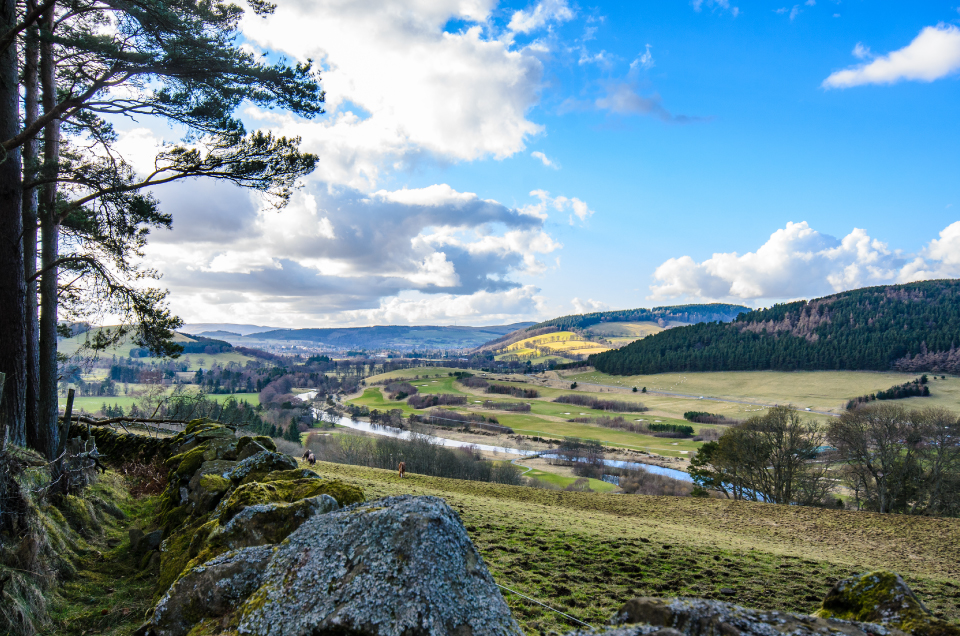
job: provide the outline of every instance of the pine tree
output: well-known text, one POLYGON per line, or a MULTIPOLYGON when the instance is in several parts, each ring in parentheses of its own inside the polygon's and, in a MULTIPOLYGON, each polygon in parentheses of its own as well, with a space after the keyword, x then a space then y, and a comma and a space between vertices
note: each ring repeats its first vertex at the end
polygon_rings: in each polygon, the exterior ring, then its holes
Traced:
MULTIPOLYGON (((179 321, 164 308, 164 291, 140 285, 149 274, 133 265, 151 227, 167 227, 171 221, 141 189, 192 177, 212 177, 261 191, 279 207, 286 203, 297 179, 312 169, 316 157, 298 151, 299 140, 246 132, 233 113, 244 100, 265 107, 280 107, 309 118, 322 112, 323 93, 309 64, 263 64, 239 47, 237 26, 244 10, 235 4, 141 0, 136 4, 96 0, 37 3, 29 0, 19 13, 17 3, 5 0, 0 5, 0 142, 4 154, 0 163, 0 220, 5 238, 20 237, 30 246, 33 229, 40 225, 40 269, 25 260, 23 241, 0 241, 0 370, 9 374, 0 417, 9 424, 11 441, 29 444, 49 456, 57 449, 55 381, 58 313, 62 308, 74 317, 96 303, 124 316, 138 344, 156 353, 176 353, 170 339, 179 321), (136 175, 115 149, 116 136, 102 115, 160 116, 187 131, 184 143, 165 146, 157 158, 157 170, 144 178, 136 175), (27 288, 39 279, 41 302, 39 328, 31 327, 27 288), (40 379, 39 408, 35 417, 27 406, 27 385, 34 366, 40 379), (70 142, 81 135, 94 144, 81 151, 70 142), (75 249, 60 254, 64 231, 75 249), (74 283, 65 290, 59 274, 67 272, 74 283), (103 25, 110 24, 112 35, 104 35, 103 25), (28 162, 21 171, 21 149, 28 162), (17 105, 23 94, 23 118, 17 105)), ((103 348, 127 334, 125 329, 101 335, 93 346, 103 348)), ((267 2, 250 0, 249 6, 261 16, 273 10, 267 2)))

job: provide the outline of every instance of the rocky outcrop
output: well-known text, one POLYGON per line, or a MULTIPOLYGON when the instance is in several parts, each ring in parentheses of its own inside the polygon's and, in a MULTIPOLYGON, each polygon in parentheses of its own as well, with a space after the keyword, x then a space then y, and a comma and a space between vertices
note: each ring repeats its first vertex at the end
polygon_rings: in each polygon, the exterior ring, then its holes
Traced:
MULTIPOLYGON (((279 545, 235 550, 187 570, 158 604, 151 624, 140 632, 157 636, 181 636, 204 624, 203 633, 229 633, 295 636, 332 633, 380 636, 519 636, 520 630, 455 512, 441 498, 404 496, 385 499, 327 514, 313 514, 279 545)), ((223 529, 224 534, 243 517, 246 524, 262 512, 259 507, 248 507, 223 529)))
POLYGON ((875 571, 853 578, 840 581, 829 591, 815 615, 821 617, 880 624, 921 636, 960 636, 960 628, 935 618, 916 596, 899 575, 888 571, 875 571))
MULTIPOLYGON (((656 633, 662 636, 771 636, 842 636, 905 636, 900 630, 879 625, 871 625, 775 611, 767 611, 745 608, 729 603, 700 599, 684 599, 636 598, 625 604, 611 622, 618 627, 603 632, 604 636, 638 636, 656 633)), ((590 632, 578 632, 576 636, 585 636, 590 632)))
MULTIPOLYGON (((160 561, 156 606, 138 636, 210 636, 214 635, 299 636, 520 636, 521 631, 456 513, 441 498, 401 496, 364 503, 363 492, 348 483, 325 479, 278 452, 267 438, 237 437, 218 424, 197 420, 169 443, 169 485, 162 497, 159 528, 130 530, 130 543, 145 564, 160 561)), ((899 576, 888 572, 874 572, 836 584, 815 616, 744 608, 728 603, 699 599, 636 598, 623 606, 604 631, 572 632, 569 636, 870 636, 960 636, 958 628, 933 618, 899 576)))
POLYGON ((723 602, 699 599, 684 599, 636 598, 626 603, 611 620, 612 628, 602 631, 578 631, 567 636, 637 636, 655 634, 662 636, 856 636, 960 636, 960 629, 933 617, 899 576, 891 572, 879 571, 838 582, 825 598, 820 609, 812 616, 785 612, 750 609, 723 602))

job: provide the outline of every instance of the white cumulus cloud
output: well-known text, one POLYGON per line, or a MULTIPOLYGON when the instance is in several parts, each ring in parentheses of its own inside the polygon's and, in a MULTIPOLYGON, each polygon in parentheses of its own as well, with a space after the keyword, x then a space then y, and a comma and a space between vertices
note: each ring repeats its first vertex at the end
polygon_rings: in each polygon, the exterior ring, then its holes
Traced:
POLYGON ((539 151, 532 151, 531 156, 541 161, 544 166, 555 169, 560 169, 560 165, 556 162, 547 157, 543 152, 539 151))
POLYGON ((549 209, 569 213, 568 221, 570 225, 574 225, 574 217, 584 222, 595 213, 590 209, 587 203, 576 197, 569 198, 565 196, 551 197, 547 191, 541 190, 534 190, 529 194, 540 199, 540 203, 520 209, 524 212, 542 218, 546 218, 549 209))
POLYGON ((865 286, 960 275, 960 222, 950 225, 920 253, 911 260, 899 251, 869 236, 865 229, 856 228, 841 239, 817 231, 804 222, 788 222, 785 228, 775 231, 766 242, 755 251, 746 253, 717 253, 699 263, 689 256, 668 259, 655 270, 654 276, 658 283, 651 286, 652 300, 682 297, 719 300, 768 301, 814 297, 865 286))
POLYGON ((589 299, 583 301, 579 298, 576 297, 570 300, 576 314, 581 314, 608 310, 610 306, 600 301, 589 299))
MULTIPOLYGON (((960 70, 960 27, 941 23, 936 26, 925 27, 911 43, 903 48, 873 59, 869 62, 832 73, 822 82, 824 88, 845 88, 868 84, 890 84, 906 80, 930 82, 947 76, 960 70)), ((854 50, 854 55, 862 60, 870 56, 869 49, 858 43, 854 50)))
MULTIPOLYGON (((292 0, 279 4, 275 14, 265 19, 248 15, 242 25, 244 36, 258 46, 301 60, 311 58, 321 67, 329 113, 310 121, 275 112, 247 109, 246 115, 259 126, 302 137, 304 147, 319 156, 318 166, 311 179, 363 189, 374 188, 387 172, 411 166, 426 158, 454 162, 493 158, 502 159, 524 150, 527 139, 540 133, 543 127, 527 118, 527 111, 537 103, 543 65, 533 53, 504 39, 491 38, 485 26, 496 0, 397 0, 389 2, 370 0, 292 0), (444 29, 453 20, 464 21, 465 28, 455 33, 444 29)), ((534 16, 563 16, 565 4, 547 3, 532 10, 534 16)))
POLYGON ((518 10, 512 16, 508 26, 509 30, 520 33, 528 33, 542 28, 551 22, 561 23, 571 20, 575 15, 574 11, 570 8, 565 0, 543 0, 529 10, 518 10))

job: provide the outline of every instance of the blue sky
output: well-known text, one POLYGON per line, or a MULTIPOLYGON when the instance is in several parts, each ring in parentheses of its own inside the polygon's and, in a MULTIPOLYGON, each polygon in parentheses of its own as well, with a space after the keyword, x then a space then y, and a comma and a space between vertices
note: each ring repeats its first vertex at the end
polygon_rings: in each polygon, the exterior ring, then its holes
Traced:
MULTIPOLYGON (((281 0, 274 18, 245 20, 243 37, 256 50, 319 61, 329 99, 328 113, 312 123, 248 109, 243 116, 250 126, 303 135, 305 147, 321 154, 321 165, 286 212, 267 213, 245 193, 200 183, 157 194, 174 212, 174 233, 156 237, 150 256, 164 271, 174 308, 190 322, 252 322, 275 325, 503 323, 589 310, 718 300, 757 306, 871 284, 960 276, 960 110, 960 13, 956 3, 809 2, 798 4, 718 2, 646 2, 579 4, 557 0, 527 3, 486 0, 404 0, 391 3, 281 0)), ((123 132, 143 148, 165 132, 128 125, 123 132)))

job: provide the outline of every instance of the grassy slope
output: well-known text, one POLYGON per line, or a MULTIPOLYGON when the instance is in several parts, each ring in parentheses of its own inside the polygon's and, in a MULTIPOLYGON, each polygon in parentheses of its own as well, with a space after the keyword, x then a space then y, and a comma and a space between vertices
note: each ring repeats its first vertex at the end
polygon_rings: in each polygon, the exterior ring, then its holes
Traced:
MULTIPOLYGON (((915 379, 920 374, 907 374, 845 371, 781 372, 769 371, 735 372, 675 373, 638 376, 612 376, 598 372, 576 373, 567 377, 571 380, 626 387, 646 387, 650 390, 657 390, 766 403, 789 403, 801 408, 809 407, 818 410, 834 410, 839 412, 850 398, 875 392, 915 379)), ((912 398, 896 402, 911 406, 944 406, 960 412, 960 378, 949 375, 946 380, 931 380, 930 385, 933 396, 929 398, 912 398)))
MULTIPOLYGON (((637 595, 719 597, 720 587, 735 588, 734 601, 749 606, 812 612, 834 580, 881 566, 899 571, 933 611, 955 621, 960 615, 960 521, 733 502, 726 500, 570 493, 411 475, 401 482, 392 471, 323 463, 313 468, 325 476, 338 477, 362 487, 369 498, 409 493, 442 497, 457 510, 497 582, 528 595, 596 626, 606 621, 620 604, 637 595)), ((504 597, 527 632, 571 629, 562 618, 507 593, 504 597)))
MULTIPOLYGON (((125 412, 129 410, 130 406, 139 400, 139 397, 129 396, 119 396, 115 397, 76 397, 74 401, 74 410, 82 409, 91 413, 98 411, 102 406, 105 403, 111 406, 115 405, 119 405, 123 407, 125 412)), ((220 402, 232 397, 240 401, 244 401, 256 407, 259 403, 259 393, 237 393, 235 394, 207 394, 207 398, 220 402)), ((66 402, 66 397, 60 397, 59 402, 61 407, 65 406, 66 402)))
MULTIPOLYGON (((561 488, 565 488, 575 482, 578 478, 559 475, 541 470, 537 469, 533 469, 524 473, 525 477, 533 478, 557 486, 561 488)), ((614 485, 597 479, 589 478, 589 487, 596 492, 610 492, 616 489, 614 485)))
MULTIPOLYGON (((180 359, 189 359, 189 371, 195 371, 200 367, 208 368, 215 363, 225 365, 231 362, 236 362, 243 365, 248 361, 255 360, 255 358, 234 352, 214 354, 183 354, 180 359)), ((58 352, 70 356, 74 355, 92 333, 84 333, 68 338, 58 340, 58 352)), ((105 359, 115 355, 119 358, 128 358, 130 349, 137 346, 129 337, 117 346, 100 353, 100 358, 105 359)), ((175 332, 174 342, 193 342, 194 340, 175 332)), ((137 358, 138 361, 150 364, 156 362, 158 358, 137 358)))

